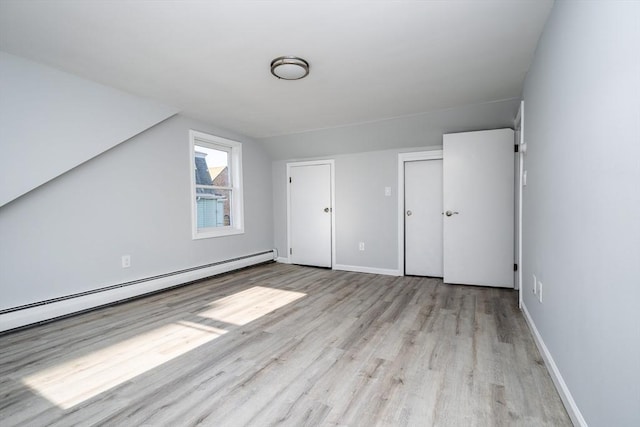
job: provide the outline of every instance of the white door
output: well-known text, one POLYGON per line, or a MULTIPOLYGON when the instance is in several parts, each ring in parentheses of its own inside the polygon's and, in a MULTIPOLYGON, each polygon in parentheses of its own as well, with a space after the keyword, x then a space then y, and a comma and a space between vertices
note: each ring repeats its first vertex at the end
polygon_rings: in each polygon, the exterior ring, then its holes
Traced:
POLYGON ((445 134, 443 138, 444 240, 444 282, 450 283, 505 287, 513 287, 514 270, 514 133, 510 128, 497 130, 450 134, 445 134))
POLYGON ((332 231, 331 163, 321 164, 289 164, 289 241, 290 261, 295 264, 325 267, 332 267, 331 245, 332 231))
POLYGON ((404 162, 405 218, 405 274, 422 276, 443 277, 443 220, 442 209, 443 197, 442 160, 422 160, 404 162))

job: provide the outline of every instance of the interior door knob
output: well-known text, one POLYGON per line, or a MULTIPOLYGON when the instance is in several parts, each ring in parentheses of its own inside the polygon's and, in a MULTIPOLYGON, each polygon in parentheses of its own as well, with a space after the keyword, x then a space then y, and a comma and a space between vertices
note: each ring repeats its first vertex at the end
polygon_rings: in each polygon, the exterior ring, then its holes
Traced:
POLYGON ((406 216, 411 216, 412 215, 412 211, 411 210, 407 210, 406 214, 408 215, 406 216))
POLYGON ((459 212, 453 212, 449 210, 444 214, 449 217, 456 214, 459 214, 459 212))
POLYGON ((327 213, 330 211, 330 208, 326 207, 325 209, 324 207, 324 212, 327 213))

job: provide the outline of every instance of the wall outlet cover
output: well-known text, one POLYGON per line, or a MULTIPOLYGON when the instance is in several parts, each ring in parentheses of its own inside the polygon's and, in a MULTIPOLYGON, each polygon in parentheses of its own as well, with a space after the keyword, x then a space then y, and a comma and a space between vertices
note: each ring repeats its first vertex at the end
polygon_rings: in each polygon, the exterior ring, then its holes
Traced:
POLYGON ((131 259, 130 255, 123 255, 121 258, 122 269, 123 268, 129 268, 131 265, 131 259))
POLYGON ((542 282, 538 281, 538 291, 539 301, 541 304, 543 300, 542 296, 542 292, 543 288, 542 282))

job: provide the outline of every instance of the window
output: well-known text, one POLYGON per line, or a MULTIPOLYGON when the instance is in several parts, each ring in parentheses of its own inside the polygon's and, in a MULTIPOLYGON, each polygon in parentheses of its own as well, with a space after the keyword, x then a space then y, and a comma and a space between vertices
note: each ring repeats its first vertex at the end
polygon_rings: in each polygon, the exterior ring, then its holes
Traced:
POLYGON ((244 233, 243 220, 242 167, 242 145, 238 142, 191 130, 190 135, 191 172, 192 226, 194 239, 214 237, 244 233))

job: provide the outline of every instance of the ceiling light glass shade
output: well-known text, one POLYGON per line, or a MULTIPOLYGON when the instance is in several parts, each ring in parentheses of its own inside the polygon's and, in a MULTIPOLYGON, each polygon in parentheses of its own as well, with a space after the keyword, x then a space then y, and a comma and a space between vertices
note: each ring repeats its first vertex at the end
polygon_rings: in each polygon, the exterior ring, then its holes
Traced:
POLYGON ((280 79, 291 80, 297 80, 306 77, 309 73, 309 63, 303 59, 293 56, 283 56, 275 59, 271 62, 271 73, 276 77, 280 79))

